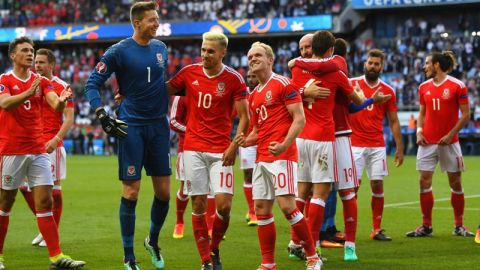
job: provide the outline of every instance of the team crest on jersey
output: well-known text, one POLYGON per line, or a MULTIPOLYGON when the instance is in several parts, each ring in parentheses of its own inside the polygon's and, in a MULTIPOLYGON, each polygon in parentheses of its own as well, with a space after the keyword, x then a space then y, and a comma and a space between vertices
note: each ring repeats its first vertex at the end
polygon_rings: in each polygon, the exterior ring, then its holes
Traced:
POLYGON ((2 84, 0 84, 0 93, 1 93, 5 90, 5 86, 2 84))
POLYGON ((272 99, 272 94, 271 90, 269 90, 266 92, 265 99, 266 103, 269 104, 271 103, 272 99))
POLYGON ((223 82, 219 82, 217 85, 217 89, 216 96, 220 96, 220 97, 224 95, 225 89, 225 83, 223 82))
POLYGON ((96 66, 96 71, 101 74, 105 73, 107 70, 107 65, 103 62, 98 62, 96 66))
POLYGON ((127 172, 128 176, 134 176, 136 173, 135 166, 128 166, 127 172))
POLYGON ((450 96, 450 90, 447 88, 443 90, 442 97, 444 99, 448 99, 450 96))
POLYGON ((4 185, 5 184, 11 184, 13 181, 13 177, 10 175, 5 175, 3 178, 4 185))
POLYGON ((163 55, 161 53, 157 53, 156 56, 157 60, 157 64, 160 66, 162 66, 164 63, 163 55))

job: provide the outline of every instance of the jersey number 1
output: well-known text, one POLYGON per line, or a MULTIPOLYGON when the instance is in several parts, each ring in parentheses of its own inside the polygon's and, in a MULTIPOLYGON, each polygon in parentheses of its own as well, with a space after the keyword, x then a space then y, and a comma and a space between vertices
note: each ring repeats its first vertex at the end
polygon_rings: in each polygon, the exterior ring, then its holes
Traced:
POLYGON ((150 83, 151 81, 151 68, 149 67, 147 67, 147 82, 150 83))

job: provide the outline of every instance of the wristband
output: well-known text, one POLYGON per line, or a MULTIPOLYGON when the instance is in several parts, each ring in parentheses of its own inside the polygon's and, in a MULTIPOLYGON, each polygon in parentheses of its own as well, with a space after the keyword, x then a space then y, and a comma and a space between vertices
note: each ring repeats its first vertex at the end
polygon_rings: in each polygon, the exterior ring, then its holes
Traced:
POLYGON ((417 134, 421 132, 423 132, 423 128, 421 127, 417 127, 417 131, 416 132, 417 134))

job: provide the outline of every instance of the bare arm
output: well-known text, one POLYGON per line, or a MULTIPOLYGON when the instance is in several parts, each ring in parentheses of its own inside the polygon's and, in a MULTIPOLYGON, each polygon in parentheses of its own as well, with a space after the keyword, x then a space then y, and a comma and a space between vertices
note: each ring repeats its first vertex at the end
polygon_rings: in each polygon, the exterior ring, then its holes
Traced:
POLYGON ((441 145, 446 145, 450 144, 454 136, 468 123, 470 116, 470 111, 469 104, 460 104, 460 110, 462 115, 459 120, 453 128, 443 137, 439 140, 438 144, 441 145))
POLYGON ((286 106, 288 111, 292 117, 293 121, 283 142, 277 142, 271 141, 268 148, 270 153, 272 153, 275 157, 281 154, 287 149, 288 149, 300 133, 305 125, 305 118, 302 103, 294 103, 286 106))
POLYGON ((428 144, 428 143, 423 136, 423 124, 425 116, 425 105, 420 105, 420 109, 417 122, 417 144, 421 145, 423 146, 428 144))
POLYGON ((49 105, 54 109, 59 112, 63 112, 65 108, 67 99, 71 97, 73 93, 72 92, 70 87, 69 86, 65 89, 61 93, 59 97, 55 92, 48 92, 46 95, 46 100, 49 105))
MULTIPOLYGON (((249 123, 248 108, 247 99, 242 99, 235 102, 235 108, 239 117, 239 124, 237 128, 237 134, 244 134, 247 132, 249 123)), ((239 145, 236 142, 234 139, 224 153, 222 160, 223 160, 223 166, 230 166, 234 164, 236 155, 236 151, 239 145)))
POLYGON ((23 103, 38 92, 39 90, 40 80, 41 82, 40 77, 37 77, 33 82, 31 86, 28 90, 21 93, 17 95, 13 95, 13 96, 7 93, 0 95, 0 106, 2 109, 9 110, 15 108, 23 103))
POLYGON ((173 87, 173 85, 172 87, 169 81, 166 84, 167 90, 167 94, 170 95, 174 95, 182 90, 183 89, 178 89, 173 87))
POLYGON ((64 120, 58 132, 55 137, 51 138, 46 144, 47 152, 50 153, 57 148, 59 141, 63 139, 66 135, 69 129, 70 129, 74 122, 74 108, 72 108, 66 107, 63 114, 64 116, 64 120))
POLYGON ((365 99, 365 97, 362 90, 358 84, 357 82, 354 87, 354 91, 350 94, 348 96, 350 100, 357 105, 361 105, 364 103, 365 99))
POLYGON ((400 125, 397 113, 396 111, 388 111, 387 114, 388 119, 390 128, 393 134, 394 139, 396 144, 396 149, 395 158, 394 162, 396 167, 398 167, 403 164, 404 156, 404 148, 401 131, 400 125))

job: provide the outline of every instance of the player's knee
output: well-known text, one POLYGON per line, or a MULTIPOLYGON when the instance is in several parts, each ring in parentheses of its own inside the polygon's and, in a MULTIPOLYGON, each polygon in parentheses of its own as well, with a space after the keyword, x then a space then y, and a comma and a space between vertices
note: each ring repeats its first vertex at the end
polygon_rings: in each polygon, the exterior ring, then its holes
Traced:
POLYGON ((43 198, 39 199, 35 201, 35 209, 38 211, 48 210, 52 209, 52 202, 53 202, 50 196, 46 196, 43 198))
POLYGON ((169 201, 170 199, 170 192, 168 191, 158 191, 155 193, 155 197, 160 200, 163 201, 169 201))
POLYGON ((192 198, 192 211, 196 214, 201 214, 205 213, 207 205, 207 204, 206 200, 202 200, 201 198, 195 196, 193 197, 192 198))
POLYGON ((223 205, 218 207, 217 208, 217 213, 221 216, 225 218, 228 218, 230 216, 231 206, 232 205, 223 205))

